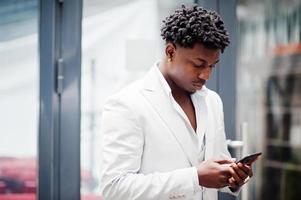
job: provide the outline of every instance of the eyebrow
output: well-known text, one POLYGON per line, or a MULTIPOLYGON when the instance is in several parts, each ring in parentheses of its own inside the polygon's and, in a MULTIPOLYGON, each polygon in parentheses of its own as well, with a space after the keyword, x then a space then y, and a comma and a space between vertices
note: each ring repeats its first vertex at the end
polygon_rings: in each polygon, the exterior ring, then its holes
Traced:
MULTIPOLYGON (((197 60, 208 63, 206 60, 200 58, 196 58, 197 60)), ((218 60, 213 63, 212 64, 212 65, 216 64, 221 60, 218 60)))

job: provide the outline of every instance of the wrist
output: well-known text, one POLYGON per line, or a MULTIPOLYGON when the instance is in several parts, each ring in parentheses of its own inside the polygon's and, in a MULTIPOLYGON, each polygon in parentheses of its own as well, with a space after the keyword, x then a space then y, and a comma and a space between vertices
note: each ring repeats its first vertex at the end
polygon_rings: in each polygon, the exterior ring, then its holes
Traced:
POLYGON ((203 174, 203 170, 198 168, 197 167, 197 172, 198 182, 199 186, 203 186, 203 177, 202 179, 203 174))

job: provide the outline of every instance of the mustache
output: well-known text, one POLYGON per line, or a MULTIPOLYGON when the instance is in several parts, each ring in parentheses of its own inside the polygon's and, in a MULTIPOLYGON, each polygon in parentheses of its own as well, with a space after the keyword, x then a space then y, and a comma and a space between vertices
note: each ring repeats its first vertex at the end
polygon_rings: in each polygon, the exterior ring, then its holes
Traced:
POLYGON ((202 79, 195 81, 194 82, 194 83, 199 84, 205 85, 206 84, 206 80, 202 79))

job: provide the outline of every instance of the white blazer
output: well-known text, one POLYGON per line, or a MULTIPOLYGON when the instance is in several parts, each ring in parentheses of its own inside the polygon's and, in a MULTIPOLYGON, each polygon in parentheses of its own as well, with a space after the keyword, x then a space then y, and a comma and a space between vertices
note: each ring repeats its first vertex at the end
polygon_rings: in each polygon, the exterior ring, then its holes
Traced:
MULTIPOLYGON (((101 188, 102 194, 105 200, 155 200, 178 199, 200 199, 200 193, 203 197, 203 200, 217 200, 217 189, 202 188, 198 186, 198 182, 196 168, 199 165, 198 160, 198 156, 190 137, 187 134, 187 129, 184 122, 175 111, 170 102, 160 83, 158 74, 154 66, 146 75, 145 77, 128 86, 109 99, 105 105, 102 118, 102 163, 101 188)), ((210 159, 218 159, 231 158, 227 149, 224 128, 223 111, 221 99, 215 92, 205 88, 208 94, 204 97, 207 106, 206 129, 206 145, 205 160, 210 159)), ((231 191, 225 187, 226 192, 231 191)))

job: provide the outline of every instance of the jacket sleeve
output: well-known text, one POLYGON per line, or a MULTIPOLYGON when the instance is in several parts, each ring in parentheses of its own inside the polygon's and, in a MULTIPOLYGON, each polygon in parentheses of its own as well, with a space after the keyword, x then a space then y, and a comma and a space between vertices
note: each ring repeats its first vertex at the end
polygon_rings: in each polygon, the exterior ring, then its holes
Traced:
MULTIPOLYGON (((128 199, 132 200, 175 199, 191 199, 196 191, 197 172, 195 167, 180 169, 168 172, 160 173, 155 172, 150 174, 146 174, 140 173, 140 169, 141 159, 143 155, 144 137, 137 113, 133 111, 135 106, 121 101, 116 98, 110 100, 106 103, 102 117, 102 161, 101 184, 101 191, 105 200, 113 200, 128 199)), ((140 109, 136 107, 135 109, 140 109)))

